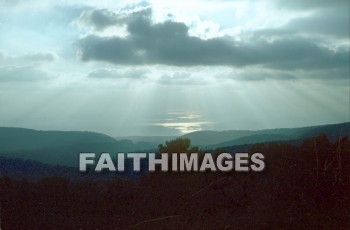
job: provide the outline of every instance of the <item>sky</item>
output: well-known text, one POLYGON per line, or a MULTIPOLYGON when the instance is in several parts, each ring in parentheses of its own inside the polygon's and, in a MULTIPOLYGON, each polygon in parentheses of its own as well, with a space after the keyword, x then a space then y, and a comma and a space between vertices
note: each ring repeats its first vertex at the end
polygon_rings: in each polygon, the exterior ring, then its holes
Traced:
POLYGON ((188 0, 184 2, 170 0, 130 1, 117 1, 73 0, 69 1, 47 0, 0 0, 0 126, 29 128, 43 130, 72 130, 101 132, 113 136, 174 136, 202 130, 252 130, 288 127, 297 127, 346 122, 350 122, 349 37, 349 0, 343 0, 284 0, 257 1, 249 0, 188 0))

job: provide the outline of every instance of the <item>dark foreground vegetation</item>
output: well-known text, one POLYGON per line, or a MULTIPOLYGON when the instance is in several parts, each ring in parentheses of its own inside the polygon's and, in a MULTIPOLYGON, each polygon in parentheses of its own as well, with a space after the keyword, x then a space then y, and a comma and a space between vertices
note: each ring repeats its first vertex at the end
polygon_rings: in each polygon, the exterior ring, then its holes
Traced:
MULTIPOLYGON (((305 139, 301 146, 293 146, 286 143, 270 143, 253 145, 250 152, 262 152, 266 157, 266 170, 261 173, 239 173, 235 172, 225 173, 214 172, 198 173, 146 173, 136 178, 127 180, 115 178, 106 180, 74 181, 58 177, 48 177, 35 182, 24 180, 15 180, 5 176, 0 179, 1 215, 1 229, 166 229, 350 229, 350 143, 347 137, 340 139, 334 143, 330 143, 326 135, 305 139)), ((167 146, 160 146, 163 151, 169 148, 184 148, 188 150, 189 145, 178 140, 178 144, 169 142, 167 146)))

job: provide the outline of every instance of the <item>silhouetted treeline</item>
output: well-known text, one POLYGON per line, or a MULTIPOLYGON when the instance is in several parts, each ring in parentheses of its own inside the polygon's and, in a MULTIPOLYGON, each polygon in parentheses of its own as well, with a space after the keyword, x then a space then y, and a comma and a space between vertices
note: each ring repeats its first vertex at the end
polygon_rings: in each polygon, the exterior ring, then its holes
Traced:
MULTIPOLYGON (((136 178, 128 180, 115 178, 106 180, 79 182, 73 182, 63 178, 55 177, 44 178, 35 183, 24 180, 14 180, 7 177, 1 177, 1 229, 146 229, 350 229, 350 144, 348 138, 342 138, 334 143, 329 142, 325 134, 317 137, 306 139, 300 147, 282 143, 272 143, 252 145, 250 152, 262 152, 266 158, 266 170, 261 173, 239 173, 235 172, 223 173, 216 172, 196 173, 181 173, 177 172, 159 173, 146 173, 136 178)), ((181 147, 190 145, 178 143, 181 147)), ((165 152, 167 146, 160 146, 165 152)), ((172 147, 176 148, 176 143, 172 143, 172 147)))

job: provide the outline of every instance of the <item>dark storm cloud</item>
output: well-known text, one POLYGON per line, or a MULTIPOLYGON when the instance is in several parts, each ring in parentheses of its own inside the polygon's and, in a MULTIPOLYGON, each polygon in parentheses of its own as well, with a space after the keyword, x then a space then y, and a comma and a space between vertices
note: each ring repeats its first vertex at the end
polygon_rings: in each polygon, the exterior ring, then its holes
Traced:
POLYGON ((93 27, 97 30, 103 30, 104 28, 118 24, 122 18, 121 18, 116 14, 108 10, 103 9, 97 10, 93 10, 89 9, 91 10, 84 10, 81 14, 79 20, 81 22, 87 25, 91 25, 93 27))
POLYGON ((262 53, 260 61, 264 66, 275 69, 303 69, 307 70, 318 69, 327 69, 347 67, 349 62, 349 50, 345 50, 341 49, 333 50, 317 45, 311 39, 297 38, 293 38, 289 39, 280 39, 271 44, 260 43, 256 50, 262 53))
POLYGON ((251 40, 244 42, 237 42, 231 37, 220 37, 206 40, 188 35, 189 27, 183 23, 170 21, 166 21, 161 23, 152 23, 151 19, 152 13, 150 9, 130 14, 122 20, 126 24, 129 35, 125 38, 114 36, 106 37, 93 35, 87 36, 79 41, 80 54, 83 61, 104 61, 116 64, 125 65, 135 65, 156 64, 178 66, 231 66, 240 67, 252 65, 258 65, 276 69, 313 69, 336 68, 347 66, 349 59, 349 50, 345 49, 331 50, 324 46, 317 45, 317 41, 303 37, 282 37, 277 39, 272 42, 256 37, 251 40))
POLYGON ((34 67, 28 66, 21 67, 11 66, 6 66, 4 67, 0 67, 0 82, 35 82, 49 79, 49 75, 46 73, 34 67))

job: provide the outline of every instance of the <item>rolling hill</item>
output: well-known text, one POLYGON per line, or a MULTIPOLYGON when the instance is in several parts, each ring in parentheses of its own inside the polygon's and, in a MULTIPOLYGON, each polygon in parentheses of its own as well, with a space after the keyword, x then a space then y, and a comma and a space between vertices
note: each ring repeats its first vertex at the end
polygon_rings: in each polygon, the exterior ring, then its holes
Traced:
POLYGON ((280 141, 295 140, 314 136, 318 135, 322 133, 326 134, 331 140, 335 140, 342 136, 350 136, 350 122, 346 123, 334 124, 329 125, 315 126, 297 128, 293 128, 271 129, 252 131, 237 130, 223 131, 199 131, 187 134, 182 136, 182 137, 191 139, 191 144, 195 146, 200 146, 203 148, 208 148, 213 149, 221 147, 225 147, 237 145, 251 144, 258 143, 274 141, 280 141))
MULTIPOLYGON (((172 137, 138 137, 131 140, 117 140, 105 134, 91 132, 69 131, 41 131, 19 128, 0 128, 0 156, 4 157, 38 161, 44 163, 52 165, 78 166, 78 154, 82 152, 93 152, 97 154, 104 152, 112 153, 123 152, 154 152, 157 145, 172 137)), ((343 123, 338 124, 286 129, 270 129, 253 131, 249 130, 213 131, 202 131, 190 133, 182 136, 184 138, 189 138, 192 142, 192 146, 199 146, 204 149, 213 149, 234 146, 242 146, 257 143, 276 141, 286 141, 299 140, 325 133, 332 142, 342 136, 350 136, 350 123, 343 123)))
POLYGON ((111 153, 137 151, 151 150, 153 145, 143 142, 139 142, 135 143, 129 140, 120 140, 118 141, 107 135, 99 133, 74 131, 41 131, 29 129, 17 128, 0 128, 0 156, 14 158, 18 158, 37 161, 48 164, 55 165, 78 166, 78 154, 81 152, 94 152, 98 154, 103 152, 107 152, 111 153))
POLYGON ((177 136, 124 136, 122 137, 115 137, 116 140, 129 140, 134 142, 135 143, 146 143, 150 145, 154 148, 157 148, 159 144, 165 143, 167 141, 177 138, 177 136))

